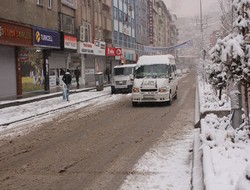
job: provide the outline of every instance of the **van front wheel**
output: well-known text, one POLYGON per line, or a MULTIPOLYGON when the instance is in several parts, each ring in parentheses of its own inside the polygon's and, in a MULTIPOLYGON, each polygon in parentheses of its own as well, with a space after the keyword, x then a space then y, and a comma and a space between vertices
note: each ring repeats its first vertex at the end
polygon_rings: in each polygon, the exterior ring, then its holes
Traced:
POLYGON ((177 90, 174 97, 174 99, 177 99, 177 90))
POLYGON ((132 102, 132 106, 135 107, 137 107, 138 106, 138 102, 132 102))
POLYGON ((169 97, 168 105, 171 105, 172 103, 172 94, 170 92, 169 97))

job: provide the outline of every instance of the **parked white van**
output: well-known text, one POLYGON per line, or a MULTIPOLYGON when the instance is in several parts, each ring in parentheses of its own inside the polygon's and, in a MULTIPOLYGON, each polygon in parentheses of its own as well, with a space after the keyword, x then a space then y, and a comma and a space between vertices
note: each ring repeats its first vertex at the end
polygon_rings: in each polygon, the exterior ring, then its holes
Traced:
POLYGON ((170 105, 173 98, 177 98, 178 83, 177 78, 175 60, 174 56, 170 55, 155 55, 149 56, 145 55, 140 57, 137 63, 137 66, 135 70, 134 77, 134 82, 132 90, 132 105, 135 106, 141 102, 160 102, 167 103, 170 105))
POLYGON ((131 93, 134 79, 134 71, 136 64, 127 64, 123 65, 118 65, 113 68, 111 83, 111 92, 112 94, 122 92, 126 92, 131 93))

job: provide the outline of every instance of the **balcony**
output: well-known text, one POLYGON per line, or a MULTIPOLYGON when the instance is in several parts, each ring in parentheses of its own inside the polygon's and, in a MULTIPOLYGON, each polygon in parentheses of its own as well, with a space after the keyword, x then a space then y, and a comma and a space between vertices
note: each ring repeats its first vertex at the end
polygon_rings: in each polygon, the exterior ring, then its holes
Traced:
POLYGON ((110 13, 111 7, 110 7, 107 5, 103 3, 102 6, 102 10, 106 12, 110 13))

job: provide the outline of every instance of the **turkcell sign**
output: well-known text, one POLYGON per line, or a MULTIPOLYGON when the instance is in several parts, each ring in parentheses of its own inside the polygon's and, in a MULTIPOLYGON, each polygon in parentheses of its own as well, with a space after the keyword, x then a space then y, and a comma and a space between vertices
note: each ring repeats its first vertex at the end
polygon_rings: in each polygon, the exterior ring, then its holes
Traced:
POLYGON ((38 28, 34 28, 33 33, 34 42, 34 46, 45 47, 53 48, 58 49, 60 49, 60 33, 55 31, 46 29, 38 28))

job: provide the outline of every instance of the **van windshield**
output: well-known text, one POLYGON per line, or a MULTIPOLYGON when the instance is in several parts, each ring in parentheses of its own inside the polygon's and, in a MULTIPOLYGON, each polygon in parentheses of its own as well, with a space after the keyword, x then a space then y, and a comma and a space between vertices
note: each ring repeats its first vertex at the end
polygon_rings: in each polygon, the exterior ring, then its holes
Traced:
POLYGON ((169 77, 169 73, 170 67, 169 65, 159 64, 154 64, 152 65, 142 65, 136 68, 135 73, 135 78, 165 78, 169 77))
POLYGON ((114 76, 121 75, 128 75, 133 74, 133 68, 131 67, 123 67, 119 68, 114 68, 114 76))

